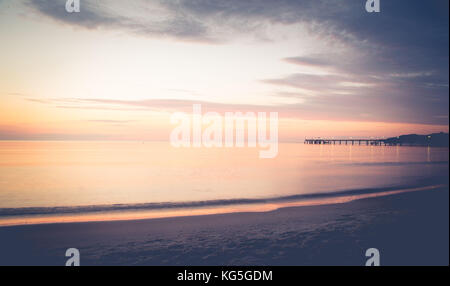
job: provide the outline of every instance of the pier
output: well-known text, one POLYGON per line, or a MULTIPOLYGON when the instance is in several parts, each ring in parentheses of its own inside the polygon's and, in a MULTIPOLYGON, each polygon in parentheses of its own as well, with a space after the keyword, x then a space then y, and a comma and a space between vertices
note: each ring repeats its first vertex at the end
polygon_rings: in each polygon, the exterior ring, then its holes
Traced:
POLYGON ((317 138, 313 139, 305 139, 304 143, 307 144, 324 144, 355 145, 398 145, 396 144, 388 143, 386 139, 334 139, 320 138, 317 138))
POLYGON ((306 138, 304 142, 306 144, 333 144, 356 145, 373 145, 396 146, 419 146, 442 147, 449 147, 449 134, 441 132, 439 133, 435 133, 424 135, 411 134, 405 135, 401 135, 396 137, 384 138, 376 138, 364 139, 360 138, 356 139, 350 138, 345 139, 345 138, 338 139, 332 138, 331 139, 325 138, 312 138, 310 139, 306 138))

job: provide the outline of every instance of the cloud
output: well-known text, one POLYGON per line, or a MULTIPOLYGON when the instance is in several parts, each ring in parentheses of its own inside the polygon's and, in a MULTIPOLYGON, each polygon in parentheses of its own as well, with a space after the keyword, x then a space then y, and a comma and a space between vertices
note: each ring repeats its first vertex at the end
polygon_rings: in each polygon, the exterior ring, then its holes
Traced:
POLYGON ((288 57, 283 59, 285 62, 294 64, 302 66, 313 66, 326 67, 330 66, 330 63, 324 59, 312 57, 304 57, 306 56, 300 57, 301 56, 297 57, 288 57))
MULTIPOLYGON (((309 120, 357 121, 401 122, 406 123, 441 124, 445 126, 445 118, 433 116, 429 117, 427 113, 417 113, 414 118, 409 116, 409 107, 399 108, 396 104, 386 105, 390 95, 383 97, 371 95, 361 96, 357 94, 351 94, 345 95, 333 93, 324 93, 319 95, 302 97, 306 100, 302 103, 292 104, 262 105, 254 104, 237 104, 206 101, 175 99, 120 100, 96 98, 77 98, 57 99, 52 103, 48 100, 40 104, 49 104, 57 108, 70 109, 119 111, 162 112, 168 113, 175 112, 181 112, 192 113, 193 104, 202 104, 202 113, 211 112, 217 112, 221 114, 228 112, 278 112, 280 118, 285 118, 309 120)), ((292 97, 303 96, 299 94, 291 94, 292 97)))
POLYGON ((358 77, 346 75, 331 74, 325 75, 318 75, 312 74, 296 73, 283 78, 262 80, 266 83, 297 88, 304 90, 308 90, 316 93, 319 92, 344 92, 348 93, 360 89, 357 87, 364 86, 366 87, 371 85, 371 81, 367 78, 363 77, 358 77))
POLYGON ((356 73, 364 72, 371 73, 409 73, 429 70, 448 75, 448 58, 449 35, 448 24, 448 1, 432 0, 426 2, 415 0, 384 1, 381 13, 367 13, 364 8, 364 1, 302 0, 245 0, 204 0, 150 1, 138 0, 125 2, 116 0, 101 2, 90 0, 82 1, 82 13, 66 13, 65 8, 65 0, 27 0, 33 8, 42 15, 66 24, 91 29, 98 28, 119 30, 151 37, 170 37, 174 39, 216 43, 225 42, 238 35, 243 35, 250 39, 272 24, 288 25, 300 24, 308 28, 312 36, 333 42, 341 42, 353 47, 359 55, 357 59, 347 63, 342 59, 337 59, 331 50, 326 58, 306 55, 288 57, 283 60, 291 63, 321 66, 326 66, 338 62, 348 70, 352 69, 356 73))
POLYGON ((83 8, 82 13, 73 13, 69 14, 65 9, 66 0, 30 0, 30 5, 42 14, 52 18, 57 21, 77 26, 85 27, 91 29, 96 28, 101 26, 112 25, 112 26, 119 25, 124 19, 116 15, 108 15, 99 11, 94 10, 89 3, 83 3, 83 8))
MULTIPOLYGON (((136 110, 136 108, 142 111, 174 112, 177 111, 192 112, 192 108, 193 104, 200 104, 210 111, 222 112, 233 111, 265 111, 278 108, 273 106, 238 104, 222 103, 205 101, 201 101, 177 99, 156 99, 134 100, 119 100, 111 99, 89 98, 79 98, 77 99, 67 99, 68 102, 78 102, 79 105, 65 106, 65 108, 107 109, 116 108, 126 110, 136 110)), ((60 99, 58 102, 61 103, 60 99)))
MULTIPOLYGON (((381 13, 367 13, 364 8, 365 1, 303 0, 234 0, 116 1, 101 2, 87 0, 82 2, 82 12, 69 14, 64 11, 64 0, 29 0, 30 5, 40 14, 59 22, 89 29, 112 29, 152 37, 169 37, 177 40, 213 43, 223 43, 242 35, 247 38, 255 37, 271 25, 303 25, 317 39, 345 45, 344 52, 332 50, 319 54, 308 54, 294 55, 281 59, 288 64, 311 67, 326 71, 326 75, 308 74, 297 72, 275 78, 261 80, 280 89, 274 91, 273 96, 286 96, 287 91, 293 99, 295 93, 306 101, 281 107, 297 114, 310 114, 316 112, 325 118, 344 118, 361 119, 360 114, 370 114, 377 120, 449 124, 441 115, 448 114, 449 70, 449 56, 448 1, 434 0, 427 1, 413 0, 382 1, 381 13)), ((91 106, 82 108, 162 108, 173 107, 180 108, 186 101, 162 101, 118 102, 89 102, 102 105, 102 107, 91 106)), ((80 108, 69 105, 59 105, 63 108, 80 108)))
POLYGON ((89 29, 105 29, 122 30, 132 33, 147 36, 168 36, 184 40, 210 42, 214 41, 208 37, 206 33, 206 29, 203 24, 192 17, 179 12, 166 10, 162 6, 155 2, 156 11, 152 11, 145 1, 134 1, 135 6, 132 2, 116 1, 101 2, 93 1, 82 1, 80 7, 80 13, 67 13, 65 9, 65 4, 66 0, 29 0, 29 5, 41 14, 61 23, 89 29), (142 14, 143 11, 149 14, 142 14), (155 17, 157 13, 161 14, 155 17), (130 10, 130 7, 135 9, 130 10))
POLYGON ((135 120, 118 120, 102 119, 93 119, 91 120, 86 120, 89 122, 100 123, 104 123, 121 124, 126 123, 135 122, 135 120))

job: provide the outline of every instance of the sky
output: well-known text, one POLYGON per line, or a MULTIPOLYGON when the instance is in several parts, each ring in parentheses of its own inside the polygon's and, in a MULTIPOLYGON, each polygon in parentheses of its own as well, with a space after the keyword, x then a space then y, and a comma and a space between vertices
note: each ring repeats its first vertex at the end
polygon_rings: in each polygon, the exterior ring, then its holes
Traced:
POLYGON ((224 112, 229 111, 279 112, 279 140, 294 141, 309 137, 345 136, 382 137, 411 133, 448 132, 449 96, 449 2, 445 0, 416 1, 404 0, 381 0, 381 13, 366 13, 364 0, 333 1, 329 0, 189 0, 157 1, 81 0, 81 13, 66 13, 64 0, 0 0, 0 140, 168 140, 171 131, 170 116, 175 111, 191 112, 193 103, 199 103, 208 111, 224 112))

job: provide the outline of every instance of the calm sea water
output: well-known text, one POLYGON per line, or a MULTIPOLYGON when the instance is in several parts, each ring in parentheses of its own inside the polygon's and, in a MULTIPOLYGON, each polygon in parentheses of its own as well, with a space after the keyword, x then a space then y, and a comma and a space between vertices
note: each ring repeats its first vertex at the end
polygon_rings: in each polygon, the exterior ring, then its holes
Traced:
POLYGON ((397 188, 423 186, 448 183, 448 169, 449 149, 445 148, 339 145, 306 145, 299 143, 280 144, 278 156, 273 159, 258 159, 258 148, 175 148, 164 142, 46 142, 0 141, 0 219, 29 215, 54 215, 60 213, 75 213, 112 210, 116 207, 132 209, 149 208, 197 207, 207 205, 235 204, 287 197, 297 198, 305 194, 321 194, 352 190, 389 190, 397 188))

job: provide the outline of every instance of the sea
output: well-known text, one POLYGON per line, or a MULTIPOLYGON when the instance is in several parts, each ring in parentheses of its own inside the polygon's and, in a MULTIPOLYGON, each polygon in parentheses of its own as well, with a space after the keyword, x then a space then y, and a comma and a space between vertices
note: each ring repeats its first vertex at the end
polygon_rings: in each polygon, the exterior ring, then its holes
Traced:
POLYGON ((322 145, 310 145, 301 143, 279 143, 277 156, 271 159, 259 158, 259 148, 175 148, 167 142, 115 141, 0 141, 0 226, 53 223, 140 219, 236 212, 270 211, 281 207, 337 203, 341 203, 365 197, 394 194, 400 192, 435 189, 448 185, 449 149, 411 146, 322 145))

